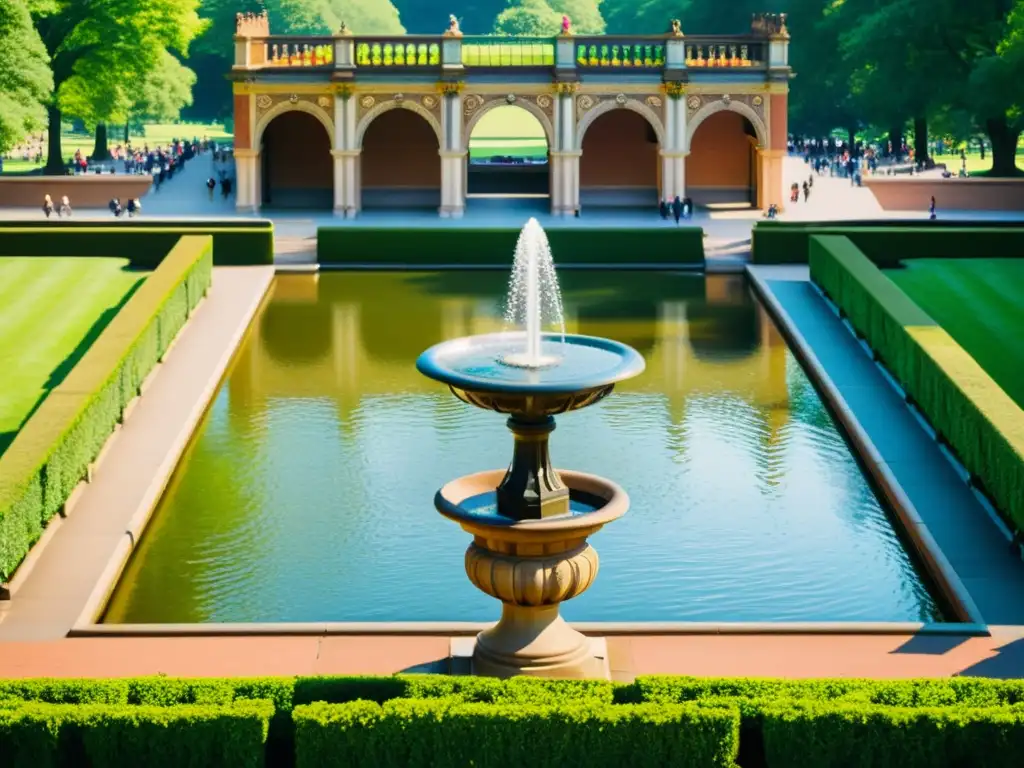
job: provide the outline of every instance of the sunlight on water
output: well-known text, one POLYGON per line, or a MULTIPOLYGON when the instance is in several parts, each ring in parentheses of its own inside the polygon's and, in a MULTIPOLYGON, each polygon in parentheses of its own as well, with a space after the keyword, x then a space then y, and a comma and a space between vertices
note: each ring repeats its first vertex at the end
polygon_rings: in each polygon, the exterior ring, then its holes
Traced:
MULTIPOLYGON (((507 466, 512 445, 502 417, 467 406, 414 369, 420 351, 448 338, 503 330, 504 276, 493 272, 283 276, 239 355, 114 595, 107 622, 491 620, 495 602, 470 584, 462 567, 469 536, 433 511, 435 490, 457 476, 507 466)), ((641 273, 569 272, 561 275, 566 331, 608 337, 635 347, 647 360, 647 370, 594 407, 559 418, 551 449, 556 466, 599 474, 622 484, 632 499, 628 514, 592 538, 601 559, 601 576, 586 594, 562 606, 567 620, 662 621, 932 620, 940 615, 824 406, 764 312, 750 299, 740 278, 641 273)))

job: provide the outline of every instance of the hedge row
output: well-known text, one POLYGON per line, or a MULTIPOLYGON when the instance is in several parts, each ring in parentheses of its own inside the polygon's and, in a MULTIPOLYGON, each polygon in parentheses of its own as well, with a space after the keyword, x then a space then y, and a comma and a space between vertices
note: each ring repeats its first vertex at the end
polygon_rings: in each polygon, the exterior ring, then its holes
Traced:
POLYGON ((1024 257, 1024 222, 986 222, 982 223, 944 220, 928 221, 893 221, 815 223, 811 222, 757 222, 752 230, 752 261, 756 264, 808 264, 810 237, 818 235, 846 236, 873 262, 881 268, 895 267, 904 259, 919 258, 1024 257))
MULTIPOLYGON (((511 265, 520 230, 512 227, 453 230, 439 227, 419 228, 384 228, 352 226, 348 227, 325 227, 318 230, 317 256, 321 264, 343 265, 422 266, 449 265, 470 266, 511 265)), ((562 227, 548 230, 547 235, 556 264, 593 264, 607 266, 628 266, 632 264, 655 264, 669 266, 704 264, 703 230, 698 227, 600 228, 562 227)))
POLYGON ((1024 530, 1024 413, 964 349, 845 237, 812 236, 810 247, 810 276, 834 302, 936 429, 1018 532, 1024 530))
POLYGON ((0 763, 11 768, 48 768, 52 766, 88 766, 95 768, 134 766, 179 768, 183 766, 229 766, 241 768, 257 768, 264 765, 269 722, 274 709, 273 703, 254 700, 224 706, 187 704, 170 707, 93 704, 79 705, 20 702, 0 706, 0 763))
POLYGON ((126 406, 139 392, 140 385, 163 355, 208 288, 212 277, 212 244, 210 237, 183 237, 120 310, 65 379, 47 397, 20 430, 7 450, 0 457, 0 579, 8 579, 52 517, 59 512, 121 419, 126 406))
POLYGON ((233 220, 202 222, 185 222, 165 220, 93 221, 68 220, 51 222, 41 226, 40 222, 0 221, 0 256, 98 256, 128 258, 135 267, 154 269, 184 235, 209 235, 213 237, 214 263, 219 266, 274 264, 274 232, 272 222, 261 220, 233 220))
POLYGON ((942 768, 1017 766, 1024 747, 1024 682, 964 678, 902 681, 717 679, 641 677, 631 684, 428 676, 399 676, 388 678, 316 678, 53 680, 0 681, 0 755, 16 755, 10 765, 254 765, 266 755, 268 765, 327 766, 601 765, 770 766, 942 768))

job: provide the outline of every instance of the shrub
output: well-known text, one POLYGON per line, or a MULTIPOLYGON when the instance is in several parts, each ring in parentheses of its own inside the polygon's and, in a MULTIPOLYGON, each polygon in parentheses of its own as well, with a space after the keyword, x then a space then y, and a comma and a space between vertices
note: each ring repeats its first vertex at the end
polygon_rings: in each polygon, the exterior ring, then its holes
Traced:
POLYGON ((264 744, 273 707, 270 702, 248 701, 229 706, 187 705, 172 707, 133 706, 100 704, 50 704, 30 702, 8 709, 0 709, 0 751, 5 766, 33 768, 86 765, 96 768, 119 768, 123 766, 169 767, 226 765, 255 768, 263 764, 264 744))
POLYGON ((49 222, 43 227, 38 222, 12 221, 0 222, 0 256, 99 256, 129 258, 133 266, 154 269, 185 235, 210 235, 213 239, 214 263, 219 266, 273 264, 274 248, 274 231, 272 222, 260 220, 238 220, 187 222, 167 220, 93 221, 71 220, 49 222))
POLYGON ((51 392, 0 457, 0 580, 9 578, 51 518, 61 509, 76 485, 83 479, 146 377, 165 352, 210 284, 212 276, 212 245, 210 237, 188 237, 181 240, 115 316, 60 385, 51 392))
POLYGON ((959 345, 845 237, 812 236, 810 243, 810 269, 812 279, 830 296, 916 404, 1017 531, 1024 529, 1024 412, 959 345))
MULTIPOLYGON (((511 265, 520 230, 511 227, 452 230, 439 227, 413 229, 351 226, 347 227, 325 227, 318 230, 317 254, 320 264, 368 264, 382 266, 426 267, 440 265, 511 265)), ((546 232, 556 264, 587 264, 613 266, 627 266, 636 263, 670 266, 685 265, 704 266, 703 231, 698 227, 651 227, 647 228, 554 228, 546 232)))
POLYGON ((530 705, 467 703, 458 699, 410 700, 394 700, 383 705, 370 702, 306 705, 295 708, 297 768, 342 764, 352 766, 485 766, 534 765, 641 766, 664 765, 693 766, 733 766, 738 748, 738 716, 735 710, 687 705, 604 705, 600 704, 530 705))
POLYGON ((766 764, 771 768, 804 765, 821 768, 939 768, 946 766, 958 768, 1011 768, 1019 765, 1024 751, 1024 711, 1020 708, 989 708, 887 707, 829 702, 788 702, 766 707, 763 714, 764 745, 766 764))

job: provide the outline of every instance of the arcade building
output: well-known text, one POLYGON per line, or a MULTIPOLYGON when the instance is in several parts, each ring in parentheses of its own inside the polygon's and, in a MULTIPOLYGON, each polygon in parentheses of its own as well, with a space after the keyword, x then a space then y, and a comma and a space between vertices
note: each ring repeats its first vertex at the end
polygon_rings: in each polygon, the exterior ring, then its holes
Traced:
POLYGON ((578 211, 614 207, 656 207, 659 200, 689 197, 698 205, 784 209, 782 168, 787 146, 788 36, 784 14, 757 14, 746 34, 730 36, 685 35, 675 21, 669 33, 653 36, 578 36, 568 32, 550 38, 464 37, 454 24, 443 36, 358 36, 343 29, 331 37, 271 36, 266 16, 238 17, 233 80, 238 209, 329 209, 348 218, 370 209, 435 209, 444 217, 461 217, 475 188, 540 192, 554 214, 573 215, 578 211), (497 107, 514 107, 529 113, 541 127, 547 146, 547 160, 482 169, 469 160, 469 141, 480 119, 497 107))

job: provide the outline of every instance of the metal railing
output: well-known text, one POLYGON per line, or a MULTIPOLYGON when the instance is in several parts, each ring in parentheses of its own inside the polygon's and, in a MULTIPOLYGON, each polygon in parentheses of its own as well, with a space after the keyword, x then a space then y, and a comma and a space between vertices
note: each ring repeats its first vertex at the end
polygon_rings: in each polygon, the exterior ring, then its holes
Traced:
POLYGON ((462 65, 468 67, 553 67, 555 63, 555 43, 551 37, 513 37, 472 36, 462 38, 462 65))
POLYGON ((360 68, 422 68, 439 67, 441 63, 441 36, 406 36, 402 37, 354 37, 355 67, 360 68))

